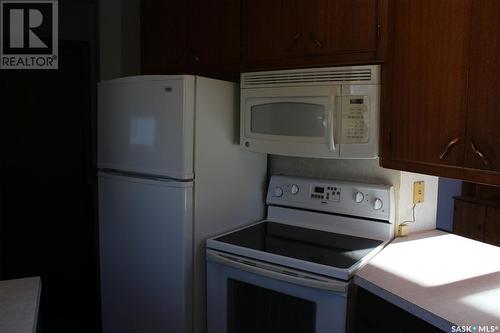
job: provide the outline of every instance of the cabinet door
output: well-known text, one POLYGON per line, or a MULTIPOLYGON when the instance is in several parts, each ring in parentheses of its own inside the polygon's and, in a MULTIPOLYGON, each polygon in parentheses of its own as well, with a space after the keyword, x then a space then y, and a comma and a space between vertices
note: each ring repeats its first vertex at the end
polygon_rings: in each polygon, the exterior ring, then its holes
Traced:
POLYGON ((465 159, 465 166, 472 168, 500 171, 500 83, 500 0, 482 0, 473 2, 472 9, 470 55, 469 91, 467 121, 467 135, 465 159))
POLYGON ((465 201, 459 200, 455 200, 454 206, 454 210, 453 233, 469 238, 474 239, 482 242, 484 238, 484 228, 486 212, 486 206, 465 201))
POLYGON ((412 169, 411 166, 418 164, 430 166, 443 165, 461 166, 463 162, 466 96, 466 51, 468 43, 470 0, 400 0, 391 2, 393 21, 390 58, 385 69, 388 73, 384 91, 386 103, 383 116, 384 138, 384 145, 382 153, 382 165, 390 166, 383 161, 389 160, 406 163, 404 169, 412 169))
POLYGON ((500 247, 500 208, 490 207, 486 207, 486 214, 484 228, 484 242, 495 245, 500 247))
POLYGON ((308 0, 302 2, 304 6, 302 13, 305 21, 304 27, 305 51, 307 55, 323 55, 339 53, 368 52, 375 52, 377 48, 378 0, 308 0))
POLYGON ((246 0, 246 29, 247 51, 247 61, 251 62, 256 61, 279 59, 290 57, 296 57, 303 54, 303 46, 304 39, 301 18, 303 14, 298 11, 300 0, 246 0))
POLYGON ((235 65, 239 68, 240 56, 240 0, 191 0, 192 6, 192 19, 189 25, 189 44, 187 56, 190 62, 196 66, 210 66, 235 65))
POLYGON ((188 9, 186 1, 164 0, 150 0, 146 1, 141 1, 141 32, 142 54, 142 74, 167 74, 180 73, 183 71, 185 54, 187 45, 187 35, 186 24, 188 9))

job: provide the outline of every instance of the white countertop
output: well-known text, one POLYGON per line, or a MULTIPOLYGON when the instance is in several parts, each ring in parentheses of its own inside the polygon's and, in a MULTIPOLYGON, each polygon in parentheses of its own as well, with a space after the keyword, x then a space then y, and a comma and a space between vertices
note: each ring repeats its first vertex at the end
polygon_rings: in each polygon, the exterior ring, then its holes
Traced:
POLYGON ((452 325, 468 325, 493 326, 497 332, 500 325, 500 247, 494 246, 437 230, 432 230, 411 235, 407 237, 397 238, 378 254, 364 267, 356 275, 354 280, 356 284, 381 297, 449 333, 452 325))
POLYGON ((37 277, 0 281, 0 333, 32 333, 36 332, 36 327, 41 286, 40 278, 37 277))

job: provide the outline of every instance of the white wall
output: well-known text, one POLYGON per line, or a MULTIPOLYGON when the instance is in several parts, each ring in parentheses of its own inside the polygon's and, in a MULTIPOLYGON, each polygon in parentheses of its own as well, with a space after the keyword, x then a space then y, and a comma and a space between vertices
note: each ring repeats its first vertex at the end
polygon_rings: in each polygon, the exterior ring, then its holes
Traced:
POLYGON ((411 222, 408 223, 411 233, 426 230, 435 229, 436 225, 436 219, 439 177, 406 172, 401 172, 399 199, 399 203, 398 222, 401 223, 412 220, 413 194, 413 183, 416 181, 424 181, 425 185, 424 202, 416 205, 415 210, 415 222, 411 223, 411 222))
POLYGON ((454 208, 454 197, 460 195, 462 191, 462 181, 460 180, 440 177, 439 180, 438 198, 436 224, 437 228, 451 232, 453 228, 454 208))
POLYGON ((281 173, 289 175, 334 179, 350 180, 360 182, 387 184, 391 184, 399 189, 400 175, 399 171, 381 168, 378 159, 362 160, 351 160, 308 158, 302 158, 274 155, 270 155, 270 174, 277 174, 281 173))

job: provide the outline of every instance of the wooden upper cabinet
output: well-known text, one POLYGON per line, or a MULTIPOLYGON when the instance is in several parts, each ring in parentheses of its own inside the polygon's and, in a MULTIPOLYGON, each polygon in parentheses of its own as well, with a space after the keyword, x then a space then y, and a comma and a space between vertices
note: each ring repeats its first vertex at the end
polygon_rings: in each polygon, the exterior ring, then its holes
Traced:
POLYGON ((469 69, 469 81, 467 127, 467 132, 465 156, 465 166, 469 168, 500 171, 500 0, 481 0, 472 2, 472 18, 469 69))
POLYGON ((381 165, 389 168, 463 179, 479 183, 500 185, 500 136, 498 132, 500 121, 500 41, 500 0, 399 0, 390 2, 389 51, 382 78, 381 165))
POLYGON ((142 2, 141 24, 142 28, 142 68, 144 74, 162 74, 207 72, 207 67, 215 74, 223 74, 229 70, 239 73, 241 43, 240 42, 240 0, 213 0, 209 1, 197 0, 176 1, 172 0, 148 0, 142 2))
POLYGON ((188 54, 189 60, 196 66, 234 66, 238 72, 240 61, 240 50, 241 46, 240 41, 240 1, 232 0, 190 0, 192 9, 190 11, 192 14, 189 23, 189 36, 188 41, 189 45, 188 54))
POLYGON ((377 49, 378 1, 370 0, 310 0, 301 2, 304 6, 302 12, 304 20, 304 27, 305 51, 306 55, 320 55, 340 53, 363 52, 375 52, 377 49))
POLYGON ((299 56, 303 53, 304 37, 301 18, 302 14, 299 10, 301 0, 245 0, 246 16, 246 37, 247 61, 252 62, 266 60, 273 60, 299 56))
POLYGON ((386 15, 386 0, 245 0, 243 15, 245 24, 244 37, 246 48, 244 55, 245 67, 252 69, 310 67, 342 64, 369 63, 377 62, 377 57, 383 53, 378 52, 383 45, 379 27, 385 23, 386 15))
POLYGON ((220 76, 238 74, 242 71, 285 68, 310 67, 372 63, 381 62, 385 55, 387 8, 388 0, 186 0, 182 1, 166 0, 143 0, 142 5, 141 21, 142 33, 142 68, 144 74, 157 74, 188 73, 220 76))
POLYGON ((141 1, 141 50, 142 74, 162 74, 181 73, 185 66, 185 54, 187 46, 187 30, 188 7, 186 1, 166 0, 149 0, 145 1, 141 1))
POLYGON ((383 114, 382 129, 383 133, 382 165, 395 168, 430 173, 428 167, 436 165, 449 165, 453 166, 462 164, 465 138, 466 104, 466 57, 468 42, 470 0, 399 0, 392 2, 390 10, 392 21, 389 58, 383 78, 383 114))

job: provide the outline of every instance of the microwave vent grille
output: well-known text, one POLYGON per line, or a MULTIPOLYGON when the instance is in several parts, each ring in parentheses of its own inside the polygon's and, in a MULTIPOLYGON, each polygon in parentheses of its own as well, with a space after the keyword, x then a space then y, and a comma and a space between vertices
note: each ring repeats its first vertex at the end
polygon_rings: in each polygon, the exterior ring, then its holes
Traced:
POLYGON ((241 84, 242 88, 254 88, 258 87, 312 85, 339 84, 375 84, 379 83, 378 77, 379 75, 379 66, 359 66, 357 67, 348 67, 315 69, 274 71, 266 72, 262 72, 242 73, 241 78, 241 84))

